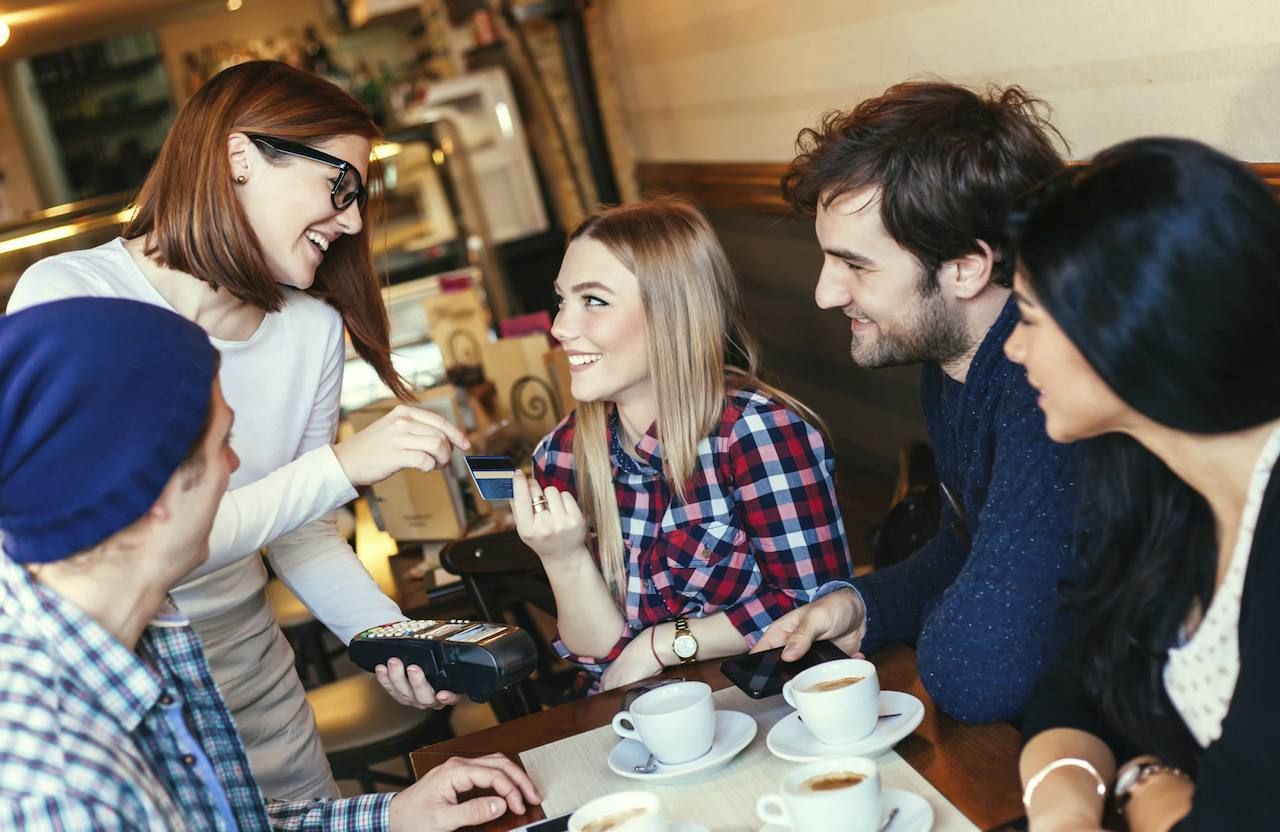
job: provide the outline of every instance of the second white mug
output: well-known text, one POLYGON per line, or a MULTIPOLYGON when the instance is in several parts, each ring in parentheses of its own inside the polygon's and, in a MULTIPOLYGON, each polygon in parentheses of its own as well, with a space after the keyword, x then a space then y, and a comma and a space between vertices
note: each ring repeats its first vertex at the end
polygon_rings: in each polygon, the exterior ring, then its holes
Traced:
POLYGON ((713 744, 716 724, 715 710, 710 686, 701 682, 681 682, 655 689, 639 697, 628 711, 619 712, 613 719, 613 730, 620 736, 640 741, 659 762, 670 766, 692 761, 706 754, 713 744))
POLYGON ((802 672, 784 685, 783 696, 787 703, 798 710, 805 725, 820 742, 836 745, 854 742, 867 736, 875 729, 879 716, 879 702, 880 688, 876 668, 871 662, 859 659, 846 659, 821 663, 802 672))
POLYGON ((766 823, 790 827, 795 832, 877 832, 882 811, 882 795, 877 763, 873 759, 848 757, 823 760, 795 770, 784 779, 779 793, 763 795, 757 802, 757 816, 766 823))
POLYGON ((628 791, 606 795, 589 802, 572 814, 568 823, 569 832, 668 832, 670 825, 662 810, 659 799, 649 792, 628 791))

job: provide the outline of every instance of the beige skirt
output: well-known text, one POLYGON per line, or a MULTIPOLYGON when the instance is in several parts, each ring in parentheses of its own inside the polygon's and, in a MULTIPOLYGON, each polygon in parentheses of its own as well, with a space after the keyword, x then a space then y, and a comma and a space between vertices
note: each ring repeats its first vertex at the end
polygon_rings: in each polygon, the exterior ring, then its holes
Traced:
POLYGON ((294 653, 274 620, 262 591, 238 607, 213 617, 192 623, 201 639, 215 681, 237 725, 254 776, 266 798, 294 800, 340 796, 317 731, 315 719, 294 666, 294 653))

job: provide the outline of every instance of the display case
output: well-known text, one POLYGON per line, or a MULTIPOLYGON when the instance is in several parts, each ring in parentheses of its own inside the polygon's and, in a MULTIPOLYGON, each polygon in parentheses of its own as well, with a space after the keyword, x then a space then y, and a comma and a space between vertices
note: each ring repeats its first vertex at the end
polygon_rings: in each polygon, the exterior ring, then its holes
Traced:
POLYGON ((115 37, 30 59, 31 71, 39 101, 56 146, 55 156, 71 198, 83 199, 137 187, 157 155, 176 113, 171 98, 169 81, 154 34, 147 32, 115 37))
POLYGON ((474 174, 477 190, 485 211, 494 242, 499 245, 548 231, 549 223, 530 150, 513 89, 504 70, 493 67, 431 84, 425 103, 404 113, 403 120, 406 124, 432 123, 446 120, 454 125, 474 174))

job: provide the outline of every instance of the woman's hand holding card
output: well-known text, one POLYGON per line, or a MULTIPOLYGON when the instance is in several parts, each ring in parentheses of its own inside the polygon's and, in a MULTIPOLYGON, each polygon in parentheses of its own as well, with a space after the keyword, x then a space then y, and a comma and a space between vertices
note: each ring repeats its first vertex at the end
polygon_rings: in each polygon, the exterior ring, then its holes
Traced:
POLYGON ((572 495, 549 486, 544 492, 537 483, 517 471, 512 481, 513 490, 512 509, 519 536, 543 561, 547 568, 585 557, 585 562, 590 563, 590 556, 585 547, 586 525, 582 512, 572 495))

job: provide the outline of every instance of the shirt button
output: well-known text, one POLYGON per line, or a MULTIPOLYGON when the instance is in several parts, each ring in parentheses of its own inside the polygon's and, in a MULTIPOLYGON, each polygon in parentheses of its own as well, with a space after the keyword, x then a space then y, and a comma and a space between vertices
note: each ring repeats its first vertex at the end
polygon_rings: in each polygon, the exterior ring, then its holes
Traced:
POLYGON ((194 755, 186 754, 181 759, 184 765, 188 767, 194 767, 196 763, 196 759, 194 755))
POLYGON ((172 706, 175 700, 170 694, 166 693, 160 697, 159 702, 162 706, 167 707, 172 706))

